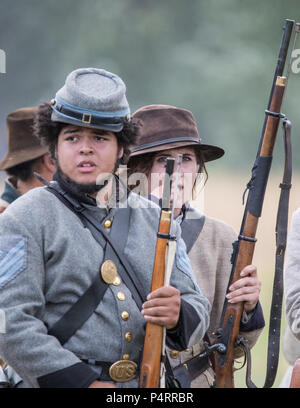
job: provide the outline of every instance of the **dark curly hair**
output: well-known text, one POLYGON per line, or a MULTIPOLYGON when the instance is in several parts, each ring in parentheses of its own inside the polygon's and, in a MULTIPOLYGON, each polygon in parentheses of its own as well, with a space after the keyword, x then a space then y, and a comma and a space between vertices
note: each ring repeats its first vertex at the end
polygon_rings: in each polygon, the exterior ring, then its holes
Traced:
POLYGON ((35 171, 39 172, 40 168, 41 160, 40 156, 39 158, 24 162, 12 167, 8 168, 6 171, 7 175, 11 177, 11 176, 15 177, 15 178, 25 182, 29 181, 34 176, 33 172, 35 171))
MULTIPOLYGON (((58 136, 61 130, 69 124, 65 123, 57 122, 51 120, 52 109, 50 103, 45 102, 39 106, 34 122, 33 129, 36 136, 40 140, 42 144, 48 146, 49 152, 52 159, 56 160, 55 153, 58 140, 58 136)), ((133 119, 130 121, 125 123, 121 132, 114 132, 117 139, 119 148, 124 148, 124 152, 122 157, 120 160, 120 164, 125 164, 128 162, 130 154, 130 148, 138 143, 140 125, 139 121, 133 119)))

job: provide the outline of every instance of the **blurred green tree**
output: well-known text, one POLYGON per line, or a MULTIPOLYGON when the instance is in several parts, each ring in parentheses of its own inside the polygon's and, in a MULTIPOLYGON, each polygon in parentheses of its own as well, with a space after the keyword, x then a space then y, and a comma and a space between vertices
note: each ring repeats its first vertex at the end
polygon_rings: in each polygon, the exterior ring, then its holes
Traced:
MULTIPOLYGON (((128 97, 133 111, 144 104, 158 103, 171 104, 188 108, 194 113, 202 140, 223 146, 227 155, 216 165, 231 168, 241 167, 248 168, 252 165, 256 152, 281 38, 281 31, 285 18, 297 19, 299 15, 298 0, 290 0, 284 3, 280 0, 266 1, 226 0, 191 0, 184 2, 177 0, 158 1, 154 0, 90 0, 82 1, 26 0, 2 0, 0 6, 0 47, 7 53, 7 73, 0 76, 1 97, 0 102, 0 157, 6 148, 5 116, 13 109, 51 99, 58 88, 62 86, 67 74, 77 67, 98 66, 119 74, 127 84, 128 97)), ((300 121, 298 112, 299 76, 292 73, 284 107, 296 132, 300 121)), ((300 149, 300 140, 294 137, 294 150, 300 149)), ((282 144, 278 143, 275 154, 282 155, 282 144)), ((294 166, 300 165, 296 157, 294 166)), ((279 156, 278 163, 283 163, 279 156)))

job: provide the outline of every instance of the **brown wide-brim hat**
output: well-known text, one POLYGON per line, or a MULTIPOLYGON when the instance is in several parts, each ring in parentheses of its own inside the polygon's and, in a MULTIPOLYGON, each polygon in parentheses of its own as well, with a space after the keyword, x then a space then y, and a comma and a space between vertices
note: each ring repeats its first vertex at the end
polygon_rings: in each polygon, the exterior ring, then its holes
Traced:
POLYGON ((26 108, 21 108, 9 114, 6 119, 7 123, 8 139, 8 151, 7 153, 0 163, 0 170, 6 170, 17 165, 37 158, 42 156, 49 151, 46 146, 41 146, 40 141, 33 135, 33 121, 38 107, 24 107, 26 108))
POLYGON ((186 147, 191 146, 201 150, 205 162, 216 160, 224 155, 224 150, 219 147, 202 143, 198 133, 196 122, 192 113, 188 110, 167 105, 149 105, 139 109, 133 114, 133 118, 139 120, 141 124, 141 129, 140 133, 139 144, 131 149, 131 157, 141 155, 148 153, 181 147, 186 147))

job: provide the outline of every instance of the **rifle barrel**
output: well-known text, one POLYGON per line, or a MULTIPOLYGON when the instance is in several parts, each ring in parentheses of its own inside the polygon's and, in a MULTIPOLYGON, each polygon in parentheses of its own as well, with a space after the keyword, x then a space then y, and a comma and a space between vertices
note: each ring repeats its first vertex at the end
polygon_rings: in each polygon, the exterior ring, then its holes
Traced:
MULTIPOLYGON (((283 76, 287 56, 292 32, 294 26, 295 20, 286 19, 284 28, 283 26, 283 31, 281 43, 278 56, 277 61, 275 72, 273 78, 271 89, 267 106, 268 111, 270 109, 271 101, 274 90, 275 84, 278 76, 283 76)), ((259 144, 257 156, 258 157, 261 146, 262 139, 264 134, 267 120, 267 115, 265 118, 263 125, 260 144, 259 144)))
MULTIPOLYGON (((250 189, 244 214, 236 252, 228 287, 237 280, 241 278, 240 274, 243 268, 252 263, 256 239, 255 237, 259 218, 261 214, 265 191, 269 175, 272 160, 272 156, 281 115, 281 107, 284 95, 286 82, 286 78, 278 76, 275 83, 264 133, 261 143, 259 155, 256 159, 255 166, 255 176, 252 181, 252 185, 250 189)), ((226 344, 226 355, 215 354, 216 384, 217 388, 234 388, 233 368, 235 348, 244 304, 241 302, 234 304, 229 304, 225 299, 219 332, 219 342, 226 344)))

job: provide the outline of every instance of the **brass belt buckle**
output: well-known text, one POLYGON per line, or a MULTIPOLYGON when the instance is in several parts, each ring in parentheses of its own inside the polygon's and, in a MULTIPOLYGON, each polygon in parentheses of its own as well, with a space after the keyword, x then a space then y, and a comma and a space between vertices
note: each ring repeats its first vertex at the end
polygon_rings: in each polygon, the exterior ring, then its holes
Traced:
POLYGON ((134 362, 130 360, 119 360, 111 365, 109 369, 109 374, 112 380, 116 381, 117 382, 126 382, 132 380, 136 375, 137 368, 137 364, 134 362))

